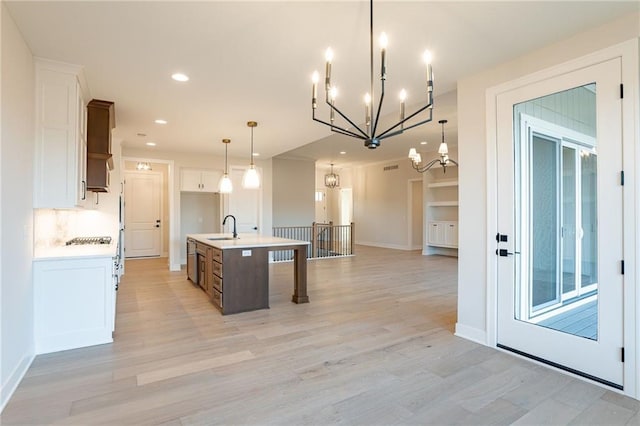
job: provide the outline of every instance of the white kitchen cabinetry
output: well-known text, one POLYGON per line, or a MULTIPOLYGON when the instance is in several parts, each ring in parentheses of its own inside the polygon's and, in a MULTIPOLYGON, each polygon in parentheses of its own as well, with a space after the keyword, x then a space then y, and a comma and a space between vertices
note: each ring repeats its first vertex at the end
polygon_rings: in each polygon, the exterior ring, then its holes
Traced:
POLYGON ((458 238, 458 170, 455 164, 447 167, 446 174, 441 167, 435 167, 425 174, 425 178, 427 190, 425 200, 427 229, 425 254, 440 254, 457 256, 458 238))
POLYGON ((113 257, 96 257, 34 261, 35 323, 35 345, 37 354, 52 352, 112 342, 112 333, 114 329, 115 278, 113 271, 113 257))
POLYGON ((428 244, 432 246, 455 248, 459 245, 457 243, 458 237, 457 222, 447 221, 430 221, 428 224, 428 244))
POLYGON ((181 185, 180 190, 190 192, 218 192, 218 183, 222 175, 222 171, 212 170, 181 169, 181 185))
POLYGON ((42 59, 36 59, 36 127, 34 201, 34 208, 67 208, 82 207, 87 197, 86 180, 87 147, 86 130, 86 101, 85 96, 87 92, 81 67, 42 59))

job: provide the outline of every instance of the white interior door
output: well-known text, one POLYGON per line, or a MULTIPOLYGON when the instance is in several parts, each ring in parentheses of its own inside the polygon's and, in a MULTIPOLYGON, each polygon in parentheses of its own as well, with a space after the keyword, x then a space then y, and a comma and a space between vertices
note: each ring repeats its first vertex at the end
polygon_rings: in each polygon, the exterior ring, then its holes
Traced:
POLYGON ((125 252, 126 258, 160 256, 161 252, 161 209, 161 190, 162 178, 161 173, 128 171, 125 174, 125 239, 126 243, 125 252))
POLYGON ((327 192, 325 188, 320 188, 315 190, 315 222, 320 223, 327 223, 327 192))
MULTIPOLYGON (((237 222, 237 233, 249 233, 258 234, 260 231, 260 207, 261 187, 257 189, 246 189, 242 187, 242 179, 246 168, 232 167, 229 174, 233 185, 233 191, 228 196, 228 208, 226 214, 230 214, 234 216, 237 222)), ((232 232, 232 222, 227 221, 224 232, 232 232)))
POLYGON ((500 94, 497 98, 498 208, 497 264, 498 272, 498 320, 497 341, 499 346, 621 389, 623 385, 623 277, 621 267, 623 256, 623 195, 620 177, 622 166, 621 103, 619 96, 621 65, 619 58, 500 94))

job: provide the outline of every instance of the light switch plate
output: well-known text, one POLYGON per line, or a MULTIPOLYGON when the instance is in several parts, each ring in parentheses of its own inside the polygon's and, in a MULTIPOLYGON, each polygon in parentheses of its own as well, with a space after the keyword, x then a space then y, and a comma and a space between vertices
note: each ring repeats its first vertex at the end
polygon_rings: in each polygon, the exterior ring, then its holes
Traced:
POLYGON ((252 251, 250 250, 242 250, 242 256, 244 257, 248 257, 252 255, 252 251))

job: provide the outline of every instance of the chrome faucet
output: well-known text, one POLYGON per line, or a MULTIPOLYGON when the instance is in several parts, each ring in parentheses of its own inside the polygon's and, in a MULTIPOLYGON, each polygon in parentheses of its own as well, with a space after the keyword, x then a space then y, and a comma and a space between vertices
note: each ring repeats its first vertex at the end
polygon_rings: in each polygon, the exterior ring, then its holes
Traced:
POLYGON ((235 240, 238 236, 236 228, 236 220, 235 216, 231 215, 228 215, 224 217, 222 224, 223 226, 226 224, 227 218, 231 217, 233 220, 233 237, 235 240))

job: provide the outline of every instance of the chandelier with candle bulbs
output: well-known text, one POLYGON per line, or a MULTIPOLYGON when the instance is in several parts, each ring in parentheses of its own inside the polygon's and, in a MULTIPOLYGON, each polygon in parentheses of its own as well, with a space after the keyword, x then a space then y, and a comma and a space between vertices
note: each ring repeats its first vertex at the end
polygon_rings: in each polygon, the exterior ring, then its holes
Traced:
POLYGON ((416 150, 415 148, 411 148, 408 156, 411 161, 413 167, 417 172, 423 173, 427 171, 437 164, 441 165, 443 168, 443 172, 446 173, 446 168, 451 162, 457 166, 459 164, 454 160, 449 158, 448 151, 448 147, 444 135, 444 125, 449 121, 445 120, 440 120, 439 122, 442 126, 442 139, 438 151, 439 157, 426 164, 421 166, 422 161, 421 156, 416 150))
POLYGON ((377 148, 382 140, 402 133, 406 130, 428 123, 432 120, 433 100, 433 74, 431 64, 431 55, 429 51, 425 51, 423 57, 426 64, 425 87, 425 104, 409 115, 405 115, 405 104, 407 93, 403 88, 400 93, 399 121, 384 130, 378 128, 381 111, 385 95, 386 67, 386 50, 388 42, 386 34, 382 33, 380 37, 381 58, 380 77, 381 92, 375 107, 376 100, 374 90, 374 56, 373 33, 373 0, 370 0, 370 92, 364 95, 365 113, 364 129, 353 120, 347 116, 336 107, 337 88, 331 82, 331 72, 333 57, 333 51, 328 47, 325 56, 326 61, 325 70, 325 101, 329 109, 329 122, 316 117, 319 75, 317 71, 312 74, 312 116, 313 120, 330 127, 333 132, 363 140, 365 146, 371 149, 377 148), (340 116, 349 126, 336 124, 336 114, 340 116), (409 124, 408 121, 418 117, 424 117, 420 122, 409 124))

